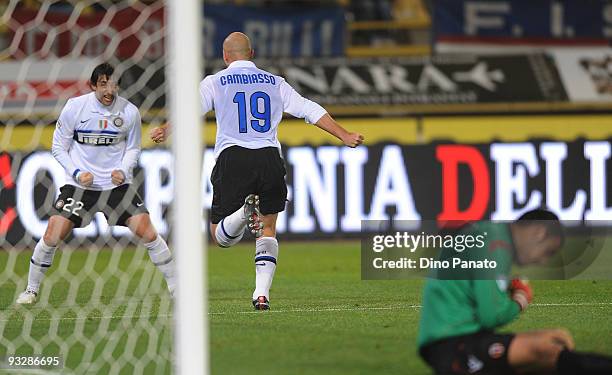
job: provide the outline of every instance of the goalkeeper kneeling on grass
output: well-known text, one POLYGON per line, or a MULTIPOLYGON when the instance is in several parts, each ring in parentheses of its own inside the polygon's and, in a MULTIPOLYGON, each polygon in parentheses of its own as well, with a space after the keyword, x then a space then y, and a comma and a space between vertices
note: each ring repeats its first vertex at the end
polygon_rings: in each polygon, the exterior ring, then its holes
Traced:
POLYGON ((497 334, 494 330, 510 322, 526 309, 532 299, 531 287, 524 281, 517 279, 509 281, 512 261, 521 264, 543 264, 562 247, 564 239, 562 227, 556 215, 546 210, 535 210, 527 213, 513 223, 501 223, 479 222, 463 228, 461 232, 487 233, 483 250, 498 263, 494 277, 482 278, 478 277, 465 280, 442 278, 428 278, 425 285, 418 341, 419 351, 423 359, 432 367, 436 374, 450 375, 455 374, 555 374, 566 375, 612 374, 612 358, 575 351, 573 339, 566 329, 555 329, 509 334, 497 334))

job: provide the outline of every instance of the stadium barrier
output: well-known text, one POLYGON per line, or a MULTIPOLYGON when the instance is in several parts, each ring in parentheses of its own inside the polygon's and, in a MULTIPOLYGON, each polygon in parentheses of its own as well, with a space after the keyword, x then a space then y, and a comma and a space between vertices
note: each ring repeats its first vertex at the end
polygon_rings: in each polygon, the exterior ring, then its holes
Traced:
MULTIPOLYGON (((298 130, 281 134, 290 195, 286 212, 279 216, 278 230, 283 238, 345 237, 358 234, 362 219, 379 220, 401 219, 412 220, 512 219, 528 209, 545 205, 557 212, 563 220, 590 220, 607 227, 612 221, 612 199, 609 188, 612 153, 612 129, 609 125, 609 116, 499 118, 496 122, 486 118, 427 118, 418 132, 413 120, 405 120, 404 135, 401 120, 391 121, 389 128, 370 126, 381 130, 377 133, 366 134, 367 146, 351 149, 326 144, 331 139, 324 137, 308 142, 308 134, 318 130, 291 123, 298 130), (470 121, 474 129, 468 131, 470 121)), ((0 154, 0 176, 3 182, 0 233, 11 245, 31 246, 42 234, 58 188, 63 184, 64 172, 47 150, 31 152, 14 150, 0 154)), ((139 186, 154 223, 162 234, 168 234, 169 207, 172 199, 172 157, 168 150, 157 148, 143 151, 135 181, 139 186)), ((127 231, 117 227, 110 229, 100 214, 91 225, 75 232, 75 241, 79 243, 101 236, 125 236, 127 231)), ((205 206, 210 207, 212 193, 209 177, 214 163, 212 148, 207 148, 203 168, 205 206)), ((358 119, 355 124, 344 122, 350 128, 361 123, 358 119)))
MULTIPOLYGON (((612 57, 612 49, 606 48, 578 52, 556 51, 523 55, 482 56, 476 55, 446 55, 414 58, 375 58, 351 59, 339 58, 268 60, 258 58, 256 62, 260 67, 282 76, 299 92, 324 106, 336 115, 394 115, 452 113, 516 113, 608 110, 612 109, 607 60, 612 57)), ((69 58, 0 62, 0 87, 5 94, 0 121, 54 121, 68 98, 88 91, 87 80, 92 67, 103 60, 99 58, 69 58), (48 76, 49 71, 56 72, 51 80, 48 76)), ((151 59, 143 56, 142 60, 118 67, 122 76, 122 94, 140 108, 145 121, 158 121, 165 116, 165 66, 162 59, 151 59)), ((204 73, 209 74, 225 68, 221 60, 209 60, 204 73)))

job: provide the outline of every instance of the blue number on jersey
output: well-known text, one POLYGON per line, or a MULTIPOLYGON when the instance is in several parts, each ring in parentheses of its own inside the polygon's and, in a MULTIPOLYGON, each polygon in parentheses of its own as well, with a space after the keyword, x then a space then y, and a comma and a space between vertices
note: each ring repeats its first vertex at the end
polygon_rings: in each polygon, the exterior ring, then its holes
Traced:
POLYGON ((239 118, 239 132, 242 133, 246 133, 247 131, 246 120, 246 112, 245 93, 243 92, 237 92, 233 98, 233 102, 238 104, 239 118))
MULTIPOLYGON (((250 121, 251 127, 255 131, 263 133, 269 131, 271 126, 271 108, 269 95, 265 92, 257 91, 250 96, 250 110, 251 114, 255 119, 250 121), (263 111, 259 110, 260 99, 263 100, 263 111)), ((245 92, 237 92, 233 99, 234 103, 238 104, 239 126, 239 133, 247 133, 246 102, 245 92)))

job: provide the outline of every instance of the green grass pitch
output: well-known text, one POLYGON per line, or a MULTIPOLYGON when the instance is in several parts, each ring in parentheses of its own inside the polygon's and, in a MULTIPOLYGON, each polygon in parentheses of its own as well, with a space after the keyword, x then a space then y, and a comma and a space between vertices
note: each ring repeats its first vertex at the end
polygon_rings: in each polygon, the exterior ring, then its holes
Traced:
MULTIPOLYGON (((279 261, 271 296, 271 312, 252 312, 250 301, 254 284, 253 245, 242 245, 229 249, 211 249, 209 259, 209 311, 212 373, 220 374, 429 374, 416 353, 416 338, 422 281, 361 281, 358 242, 325 242, 291 243, 281 241, 279 261)), ((11 354, 63 355, 67 367, 59 373, 107 374, 116 370, 121 373, 171 374, 171 306, 160 275, 149 261, 144 249, 129 248, 121 251, 59 251, 41 293, 44 302, 29 308, 17 307, 13 302, 17 292, 25 286, 30 252, 0 252, 0 351, 0 356, 11 354)), ((519 319, 504 329, 517 331, 554 327, 567 327, 574 335, 579 349, 612 354, 612 336, 601 330, 612 326, 612 281, 534 281, 535 304, 519 319)), ((8 374, 25 373, 1 370, 8 374)))

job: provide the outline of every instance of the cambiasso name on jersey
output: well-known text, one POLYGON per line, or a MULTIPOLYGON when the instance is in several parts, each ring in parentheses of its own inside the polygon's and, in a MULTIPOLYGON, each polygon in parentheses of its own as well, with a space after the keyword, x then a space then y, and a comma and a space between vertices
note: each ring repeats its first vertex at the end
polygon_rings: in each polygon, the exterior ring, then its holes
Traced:
POLYGON ((76 130, 74 133, 73 139, 77 142, 81 144, 85 144, 97 146, 107 146, 115 144, 120 141, 120 137, 118 132, 112 131, 98 131, 80 130, 76 130))

